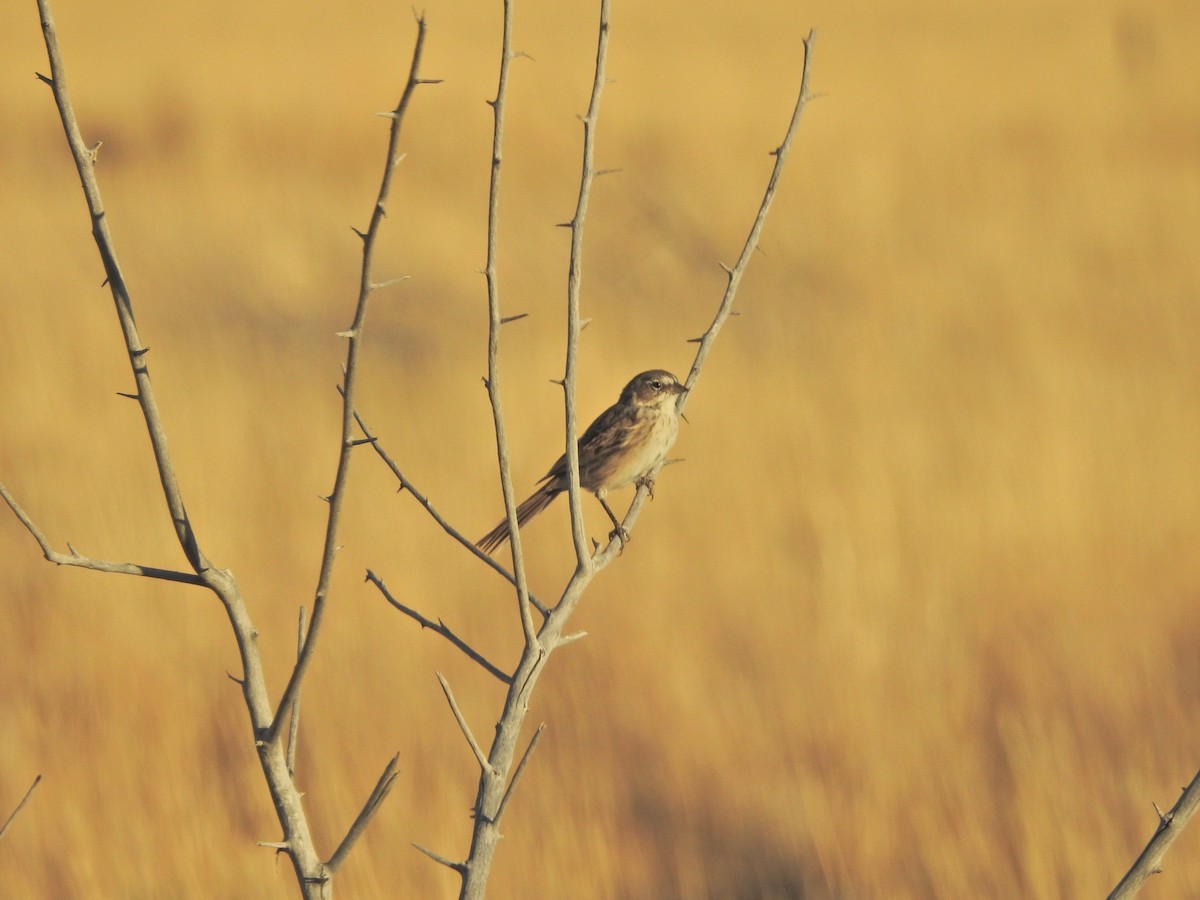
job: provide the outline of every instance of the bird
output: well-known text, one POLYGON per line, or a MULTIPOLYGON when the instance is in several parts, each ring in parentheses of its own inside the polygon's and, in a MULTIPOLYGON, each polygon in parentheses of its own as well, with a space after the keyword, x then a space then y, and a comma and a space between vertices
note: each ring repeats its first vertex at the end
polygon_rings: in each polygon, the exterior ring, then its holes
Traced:
MULTIPOLYGON (((622 390, 618 401, 598 416, 578 439, 579 485, 593 493, 604 508, 615 528, 611 535, 626 541, 629 537, 605 500, 607 492, 636 483, 654 487, 648 476, 663 461, 676 440, 680 415, 677 408, 677 398, 688 390, 674 374, 662 369, 654 369, 637 374, 622 390)), ((569 482, 567 457, 564 453, 539 481, 541 486, 516 508, 516 518, 519 527, 548 507, 559 494, 567 491, 569 482)), ((489 554, 511 537, 509 524, 506 518, 476 543, 476 547, 489 554)))

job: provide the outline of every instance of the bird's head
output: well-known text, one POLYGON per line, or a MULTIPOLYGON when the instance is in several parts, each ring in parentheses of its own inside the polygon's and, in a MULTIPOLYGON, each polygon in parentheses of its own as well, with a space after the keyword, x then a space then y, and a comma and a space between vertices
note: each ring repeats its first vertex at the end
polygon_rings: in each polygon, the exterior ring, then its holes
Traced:
POLYGON ((686 391, 675 375, 665 370, 658 369, 644 372, 634 377, 623 389, 620 400, 624 404, 642 407, 647 406, 663 406, 669 403, 673 404, 676 397, 686 391))

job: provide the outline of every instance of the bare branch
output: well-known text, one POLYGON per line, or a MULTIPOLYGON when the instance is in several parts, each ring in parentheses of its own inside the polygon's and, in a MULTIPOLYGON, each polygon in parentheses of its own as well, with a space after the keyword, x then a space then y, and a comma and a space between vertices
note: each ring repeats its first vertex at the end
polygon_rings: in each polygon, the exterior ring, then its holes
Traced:
POLYGON ((394 784, 399 756, 398 752, 388 763, 363 807, 335 852, 324 865, 331 875, 337 871, 357 842, 386 797, 390 792, 394 784))
POLYGON ((1135 896, 1150 877, 1161 872, 1161 863, 1166 853, 1200 806, 1200 772, 1198 772, 1188 786, 1184 788, 1176 804, 1164 815, 1155 804, 1155 810, 1158 816, 1158 824, 1152 837, 1133 865, 1109 895, 1107 900, 1126 900, 1135 896))
MULTIPOLYGON (((517 580, 499 563, 475 546, 474 542, 451 525, 436 509, 425 495, 404 475, 395 461, 383 448, 380 441, 369 429, 361 415, 356 410, 355 415, 358 426, 366 438, 366 442, 371 443, 377 454, 390 469, 400 485, 400 489, 408 492, 451 537, 515 586, 517 580)), ((531 604, 545 616, 549 614, 548 609, 530 593, 529 598, 531 604)))
POLYGON ((488 372, 485 382, 492 411, 501 489, 511 538, 510 545, 520 621, 526 646, 536 646, 537 636, 530 611, 529 591, 524 566, 523 550, 516 515, 517 501, 513 490, 500 388, 499 343, 501 328, 505 321, 500 312, 499 285, 496 264, 499 211, 499 195, 505 111, 509 70, 512 59, 512 0, 503 0, 501 55, 496 97, 490 104, 493 111, 494 122, 489 191, 485 275, 487 288, 489 325, 487 358, 488 372))
POLYGON ((436 673, 438 679, 455 718, 475 757, 482 771, 489 773, 492 772, 492 768, 470 729, 457 704, 447 681, 441 673, 436 673))
POLYGON ((391 120, 386 162, 367 231, 362 235, 363 243, 359 291, 354 317, 348 332, 348 343, 342 388, 343 407, 339 457, 329 507, 322 560, 306 639, 264 738, 268 742, 277 741, 289 710, 296 701, 302 681, 312 659, 324 617, 337 547, 337 535, 346 491, 353 448, 354 402, 362 335, 368 302, 373 286, 371 275, 374 252, 391 185, 392 175, 401 156, 398 151, 402 125, 410 100, 421 80, 418 75, 426 32, 424 17, 417 16, 418 29, 407 82, 391 120))
MULTIPOLYGON (((757 247, 760 236, 776 193, 781 176, 803 113, 812 97, 809 87, 809 80, 816 32, 813 28, 803 42, 805 50, 800 86, 793 112, 781 144, 770 152, 775 160, 762 200, 737 262, 731 269, 722 262, 721 266, 727 275, 727 287, 714 318, 701 338, 692 367, 685 382, 688 392, 679 396, 676 409, 682 414, 694 385, 719 331, 733 311, 734 299, 744 272, 757 247)), ((640 490, 636 503, 643 494, 640 490)))
POLYGON ((436 862, 459 873, 463 873, 467 867, 462 863, 453 861, 420 844, 414 842, 412 846, 436 862))
POLYGON ((513 792, 537 743, 545 729, 545 723, 541 723, 531 738, 525 752, 521 758, 497 809, 493 823, 498 826, 513 792))
MULTIPOLYGON (((734 300, 742 277, 755 251, 803 113, 812 97, 809 87, 809 80, 816 32, 814 28, 803 41, 805 52, 801 75, 801 82, 794 109, 781 144, 769 153, 775 160, 763 197, 740 255, 734 266, 720 265, 727 275, 727 286, 714 318, 701 338, 690 341, 700 343, 685 383, 688 391, 680 395, 676 406, 682 416, 688 399, 717 335, 728 318, 737 314, 733 309, 734 300)), ((641 485, 622 523, 627 532, 632 529, 651 490, 647 486, 641 485)), ((620 540, 611 540, 593 555, 592 561, 597 570, 605 567, 621 552, 622 546, 620 540)), ((661 466, 647 479, 651 484, 661 466)))
POLYGON ((101 572, 132 575, 199 586, 206 586, 204 579, 193 573, 151 567, 130 563, 122 563, 97 560, 81 555, 68 544, 69 554, 55 551, 44 536, 4 486, 0 483, 0 495, 20 521, 39 544, 45 559, 57 565, 74 566, 101 572))
POLYGON ((38 774, 20 801, 8 817, 0 828, 0 839, 3 839, 11 824, 30 798, 33 792, 40 783, 42 776, 38 774))
MULTIPOLYGON (((294 777, 301 701, 301 694, 297 692, 295 701, 292 705, 290 719, 286 758, 289 777, 294 777)), ((298 615, 297 640, 297 657, 302 652, 306 635, 306 607, 301 604, 298 615)))
POLYGON ((107 283, 114 301, 136 387, 134 395, 141 409, 149 437, 163 492, 176 536, 191 567, 198 575, 210 566, 200 550, 184 505, 180 489, 169 453, 166 433, 158 410, 156 397, 144 356, 147 348, 142 344, 135 322, 131 301, 117 256, 94 171, 97 146, 89 148, 82 137, 73 109, 49 0, 38 0, 41 24, 51 70, 51 79, 42 79, 51 87, 85 196, 92 225, 92 231, 105 271, 107 283))
POLYGON ((592 89, 587 112, 582 119, 584 133, 580 183, 576 208, 570 222, 571 240, 568 270, 567 299, 567 339, 565 369, 563 381, 566 455, 568 467, 568 495, 573 541, 576 553, 578 577, 592 569, 591 555, 588 551, 580 494, 575 378, 576 374, 579 336, 583 326, 580 320, 579 295, 582 265, 583 233, 592 182, 596 174, 594 162, 595 133, 605 77, 609 31, 609 1, 601 0, 599 30, 592 89))
POLYGON ((427 618, 417 611, 403 604, 394 597, 380 578, 368 569, 365 579, 374 584, 392 606, 419 623, 421 627, 430 629, 446 638, 466 655, 503 683, 507 684, 511 683, 511 677, 460 638, 442 621, 435 622, 427 618))

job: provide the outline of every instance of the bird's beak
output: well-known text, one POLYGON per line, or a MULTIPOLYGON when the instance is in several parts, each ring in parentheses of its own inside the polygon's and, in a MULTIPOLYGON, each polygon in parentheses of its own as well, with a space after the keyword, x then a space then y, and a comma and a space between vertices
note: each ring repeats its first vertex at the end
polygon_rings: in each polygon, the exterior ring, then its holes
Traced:
POLYGON ((681 383, 676 382, 671 388, 672 392, 677 395, 682 394, 687 392, 686 386, 681 383))

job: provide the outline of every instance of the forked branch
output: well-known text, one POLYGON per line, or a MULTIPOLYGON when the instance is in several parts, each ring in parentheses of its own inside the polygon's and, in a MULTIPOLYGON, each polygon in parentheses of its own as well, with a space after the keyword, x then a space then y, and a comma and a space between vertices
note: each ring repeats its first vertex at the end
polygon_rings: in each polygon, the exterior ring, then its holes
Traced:
POLYGON ((99 560, 81 555, 68 543, 68 553, 56 551, 4 485, 0 483, 0 496, 38 543, 45 559, 57 565, 74 566, 106 573, 125 574, 206 587, 205 580, 196 574, 129 563, 122 563, 99 560))
POLYGON ((104 267, 108 286, 113 298, 136 388, 132 395, 138 403, 144 418, 161 484, 173 527, 182 550, 195 573, 201 574, 210 567, 196 541, 169 453, 165 429, 159 412, 146 358, 149 348, 142 344, 135 322, 131 301, 109 229, 99 188, 94 172, 99 144, 91 149, 86 145, 74 113, 49 0, 38 0, 41 25, 51 71, 51 77, 40 76, 51 88, 86 200, 92 225, 92 233, 104 267))

